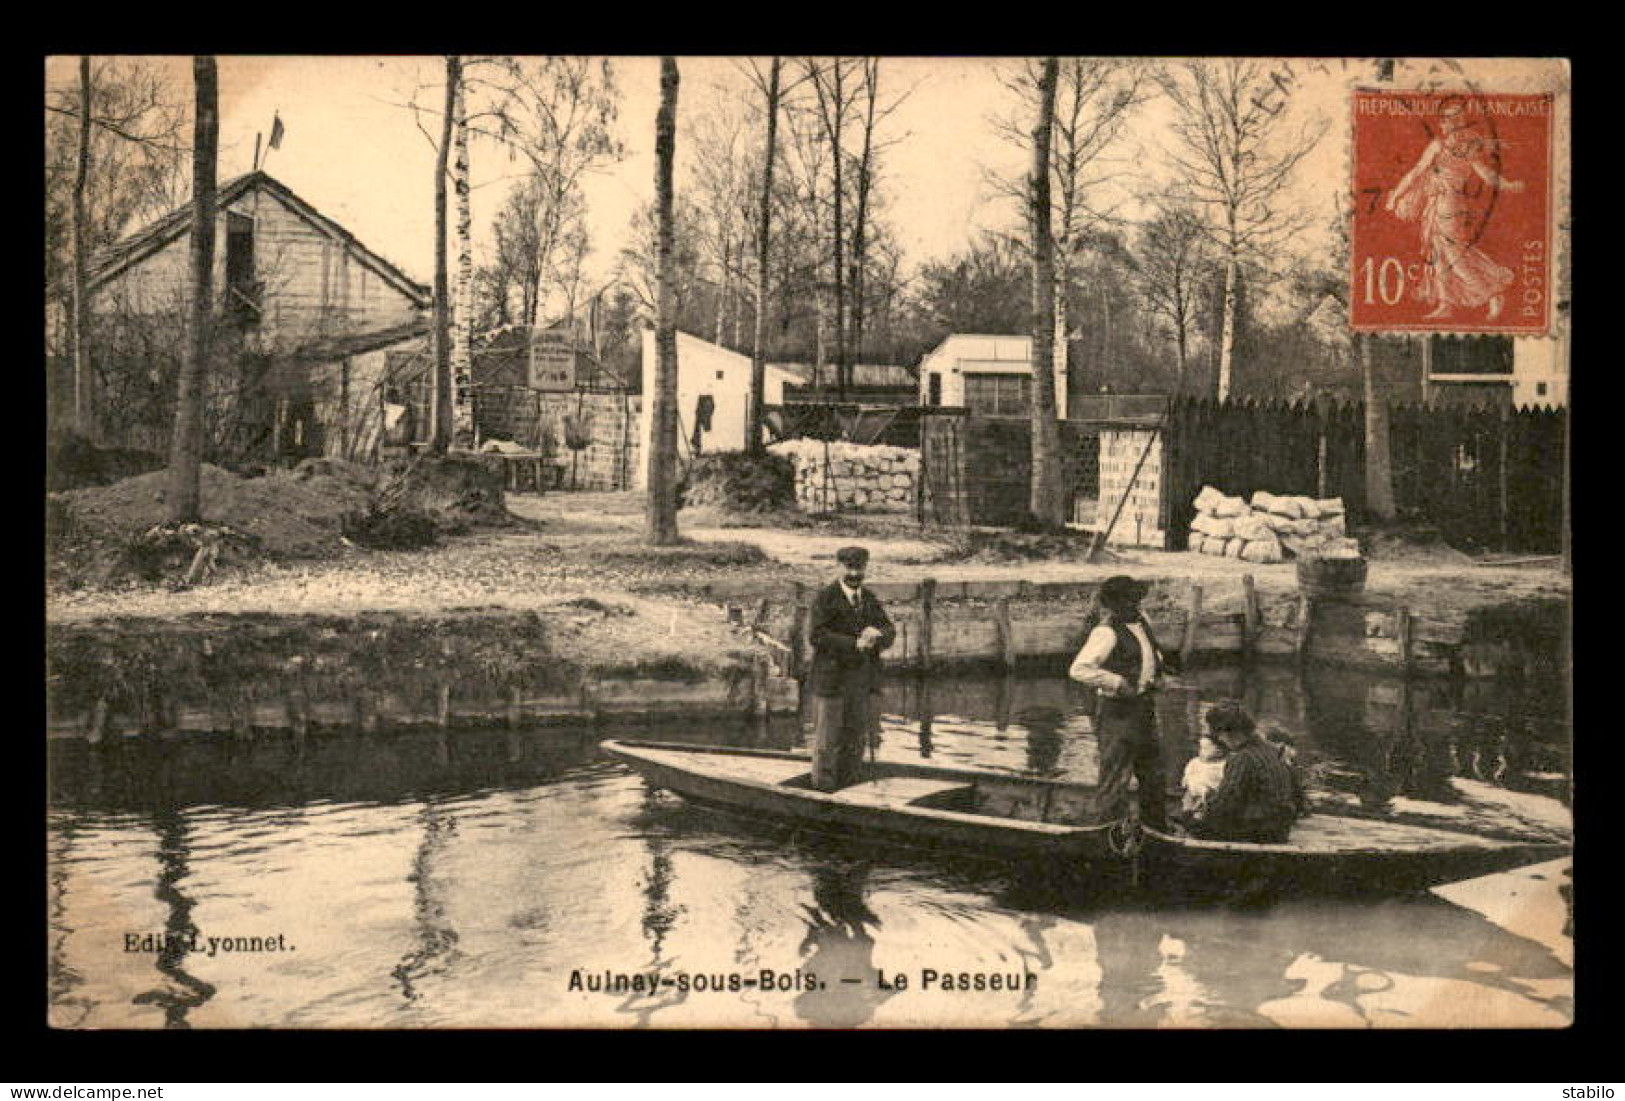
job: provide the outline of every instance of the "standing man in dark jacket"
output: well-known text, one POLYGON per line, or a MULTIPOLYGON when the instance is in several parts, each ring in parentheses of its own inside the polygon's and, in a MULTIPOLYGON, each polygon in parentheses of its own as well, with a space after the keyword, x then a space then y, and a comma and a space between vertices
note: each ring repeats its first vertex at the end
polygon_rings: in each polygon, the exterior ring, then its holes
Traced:
POLYGON ((855 781, 862 757, 864 739, 879 727, 880 654, 895 641, 895 628, 877 598, 863 586, 869 552, 860 547, 846 547, 835 555, 842 568, 842 577, 819 591, 813 600, 808 630, 814 654, 806 686, 810 694, 813 724, 813 784, 819 790, 834 791, 855 781))
POLYGON ((1103 581, 1098 595, 1106 616, 1090 634, 1068 672, 1071 678, 1097 689, 1099 696, 1095 720, 1099 756, 1098 821, 1111 823, 1126 816, 1129 809, 1128 787, 1131 776, 1136 780, 1141 823, 1160 830, 1166 828, 1166 790, 1156 718, 1155 698, 1165 669, 1176 671, 1177 657, 1163 653, 1139 609, 1148 585, 1120 574, 1103 581))

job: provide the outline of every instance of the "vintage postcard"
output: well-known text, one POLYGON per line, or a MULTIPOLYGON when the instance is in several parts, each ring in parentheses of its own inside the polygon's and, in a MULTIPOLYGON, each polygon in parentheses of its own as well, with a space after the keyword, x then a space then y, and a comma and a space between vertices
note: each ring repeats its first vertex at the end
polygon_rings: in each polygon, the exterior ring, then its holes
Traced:
POLYGON ((1543 58, 59 56, 44 64, 48 484, 46 497, 47 1019, 53 1029, 1565 1028, 1575 1022, 1568 451, 1572 106, 1569 62, 1543 58))

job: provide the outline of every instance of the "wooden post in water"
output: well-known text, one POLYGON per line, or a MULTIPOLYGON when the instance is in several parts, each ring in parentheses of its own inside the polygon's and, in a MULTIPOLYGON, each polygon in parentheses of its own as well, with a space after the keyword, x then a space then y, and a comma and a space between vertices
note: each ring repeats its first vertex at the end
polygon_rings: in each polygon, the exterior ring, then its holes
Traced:
POLYGON ((919 583, 918 594, 920 609, 919 664, 922 671, 929 673, 932 663, 934 600, 937 581, 928 577, 919 583))
POLYGON ((1252 574, 1245 574, 1242 580, 1244 592, 1244 616, 1243 649, 1244 658, 1253 656, 1261 633, 1261 612, 1255 579, 1252 574))
POLYGON ((1001 652, 1002 662, 1006 670, 1014 670, 1016 661, 1009 601, 1008 597, 999 597, 995 603, 995 620, 1001 652))
POLYGON ((522 688, 517 684, 510 686, 507 713, 507 725, 510 730, 517 730, 521 723, 523 712, 523 697, 522 688))
POLYGON ((1409 676, 1412 671, 1413 655, 1414 621, 1410 609, 1401 605, 1396 617, 1399 652, 1403 675, 1409 676))
POLYGON ((1311 626, 1314 607, 1314 603, 1307 594, 1300 594, 1298 632, 1296 642, 1296 655, 1301 663, 1307 659, 1311 632, 1311 626))
POLYGON ((109 713, 108 699, 103 695, 98 695, 93 705, 89 719, 89 725, 87 733, 87 740, 91 746, 97 746, 101 744, 105 737, 109 713))
POLYGON ((793 649, 792 658, 794 673, 798 678, 804 676, 807 669, 809 642, 808 636, 810 612, 805 584, 797 580, 794 584, 795 611, 792 624, 790 643, 793 649))
POLYGON ((1203 588, 1197 584, 1192 584, 1188 592, 1185 630, 1181 650, 1181 661, 1188 664, 1195 647, 1197 635, 1201 623, 1203 604, 1203 588))

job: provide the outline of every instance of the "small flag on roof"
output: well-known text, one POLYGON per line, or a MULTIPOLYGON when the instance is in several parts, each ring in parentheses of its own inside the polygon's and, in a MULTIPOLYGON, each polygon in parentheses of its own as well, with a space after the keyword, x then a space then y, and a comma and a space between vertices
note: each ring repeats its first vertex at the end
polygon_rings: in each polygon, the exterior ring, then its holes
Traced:
POLYGON ((268 143, 270 149, 276 149, 280 147, 285 130, 284 126, 280 118, 279 113, 275 113, 268 143))

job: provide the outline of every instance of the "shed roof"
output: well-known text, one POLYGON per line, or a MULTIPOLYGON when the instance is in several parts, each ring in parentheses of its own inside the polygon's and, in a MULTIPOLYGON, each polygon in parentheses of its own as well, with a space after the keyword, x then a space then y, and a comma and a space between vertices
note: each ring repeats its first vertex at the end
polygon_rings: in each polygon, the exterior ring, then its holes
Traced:
MULTIPOLYGON (((340 242, 357 259, 410 299, 421 309, 432 305, 432 293, 428 286, 415 282, 398 267, 364 245, 350 232, 291 191, 288 186, 260 171, 240 176, 219 187, 216 193, 216 208, 225 208, 256 189, 274 197, 294 213, 331 238, 340 242)), ((90 286, 94 288, 157 252, 190 230, 193 214, 192 204, 187 204, 99 252, 91 261, 90 286)))

